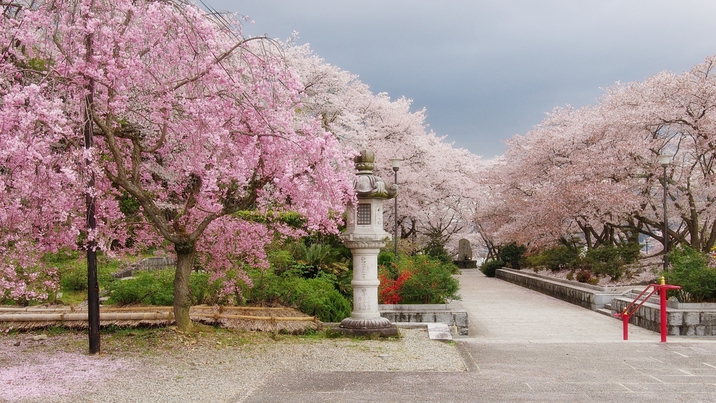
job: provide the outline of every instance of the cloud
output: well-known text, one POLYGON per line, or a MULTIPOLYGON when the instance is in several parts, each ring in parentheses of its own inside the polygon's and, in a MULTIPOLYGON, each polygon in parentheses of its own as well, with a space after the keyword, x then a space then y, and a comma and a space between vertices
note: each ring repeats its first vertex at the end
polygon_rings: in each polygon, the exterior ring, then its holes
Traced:
POLYGON ((300 35, 300 43, 310 43, 315 52, 328 62, 355 73, 375 92, 387 92, 394 98, 405 96, 414 100, 414 109, 427 108, 428 123, 435 132, 478 154, 489 156, 504 152, 503 140, 517 133, 525 133, 556 106, 593 104, 605 88, 615 83, 642 80, 663 70, 682 72, 716 52, 716 2, 700 0, 661 1, 657 0, 552 0, 534 1, 512 0, 491 1, 455 0, 448 2, 425 0, 295 0, 289 1, 267 0, 207 0, 216 9, 228 9, 250 15, 257 23, 245 28, 246 32, 286 39, 295 29, 300 35))

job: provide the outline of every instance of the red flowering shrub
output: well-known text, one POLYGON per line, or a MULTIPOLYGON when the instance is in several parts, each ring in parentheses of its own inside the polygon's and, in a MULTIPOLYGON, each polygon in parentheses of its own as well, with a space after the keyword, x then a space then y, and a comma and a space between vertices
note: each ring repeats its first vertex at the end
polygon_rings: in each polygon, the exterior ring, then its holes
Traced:
POLYGON ((400 291, 405 281, 411 277, 411 271, 404 271, 399 274, 397 278, 393 279, 388 271, 389 270, 381 270, 379 274, 380 283, 379 288, 379 302, 383 304, 399 304, 401 301, 400 291))

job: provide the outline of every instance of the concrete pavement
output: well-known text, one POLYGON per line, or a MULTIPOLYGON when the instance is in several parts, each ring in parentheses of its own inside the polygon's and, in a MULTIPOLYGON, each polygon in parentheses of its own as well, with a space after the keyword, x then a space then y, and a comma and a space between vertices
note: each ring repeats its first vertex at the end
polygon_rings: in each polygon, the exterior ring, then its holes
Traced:
POLYGON ((660 343, 659 334, 630 325, 629 341, 622 341, 622 326, 620 321, 493 278, 486 278, 478 270, 464 270, 460 277, 462 304, 470 317, 470 337, 455 340, 465 364, 465 371, 448 373, 412 372, 337 372, 283 373, 268 380, 243 401, 250 402, 656 402, 716 402, 716 342, 712 339, 701 339, 670 336, 667 343, 660 343))
MULTIPOLYGON (((486 277, 477 270, 463 270, 460 280, 461 305, 468 311, 470 323, 468 342, 491 343, 585 343, 618 342, 623 340, 622 323, 618 320, 554 298, 493 278, 486 277)), ((629 341, 659 341, 660 337, 657 333, 631 325, 629 335, 629 341)))

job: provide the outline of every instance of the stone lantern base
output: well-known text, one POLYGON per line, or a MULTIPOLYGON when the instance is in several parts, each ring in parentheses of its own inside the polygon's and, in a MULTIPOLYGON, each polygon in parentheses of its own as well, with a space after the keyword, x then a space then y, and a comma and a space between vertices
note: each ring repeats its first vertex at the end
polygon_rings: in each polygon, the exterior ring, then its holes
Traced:
POLYGON ((398 329, 395 324, 391 323, 388 319, 381 317, 365 319, 345 318, 339 326, 332 328, 332 331, 351 336, 380 337, 395 337, 399 335, 398 329))

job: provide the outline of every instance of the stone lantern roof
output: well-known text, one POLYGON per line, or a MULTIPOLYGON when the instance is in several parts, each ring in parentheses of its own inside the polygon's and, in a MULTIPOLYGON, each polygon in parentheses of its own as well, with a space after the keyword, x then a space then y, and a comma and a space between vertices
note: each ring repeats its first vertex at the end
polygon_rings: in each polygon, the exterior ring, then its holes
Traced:
POLYGON ((383 179, 373 174, 375 155, 373 151, 367 150, 362 150, 359 156, 356 156, 354 160, 357 172, 357 176, 354 182, 354 186, 358 199, 376 198, 383 199, 390 199, 395 198, 398 194, 398 187, 396 184, 386 185, 383 179))

